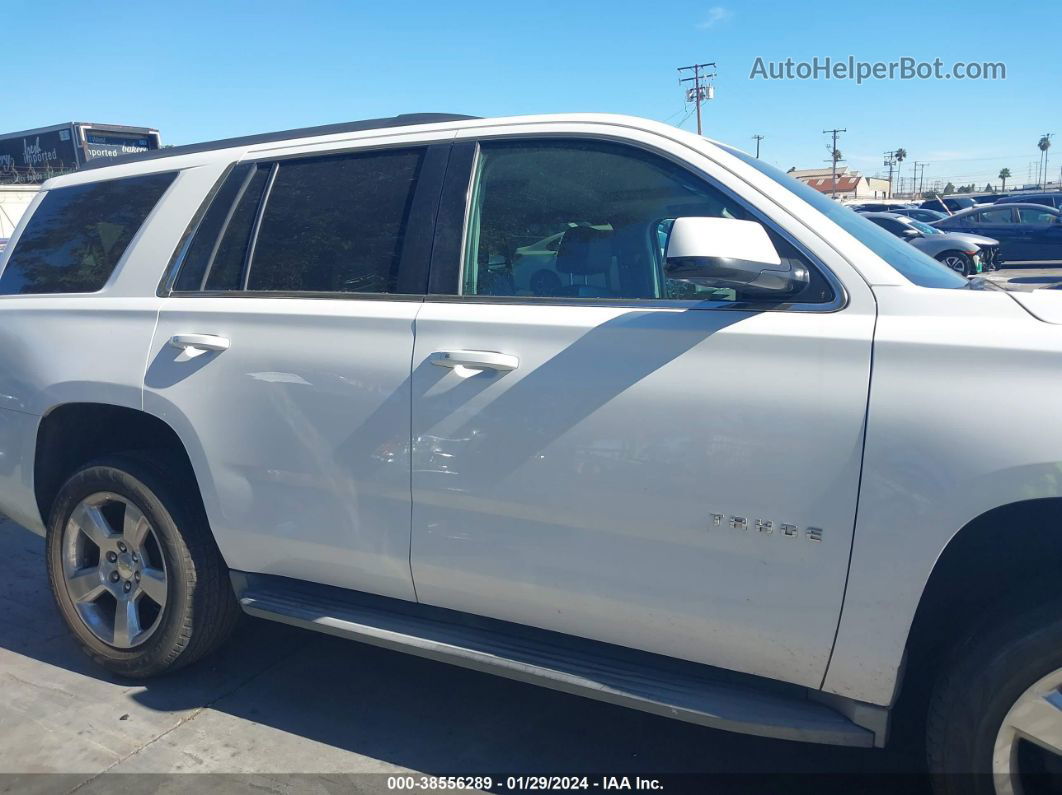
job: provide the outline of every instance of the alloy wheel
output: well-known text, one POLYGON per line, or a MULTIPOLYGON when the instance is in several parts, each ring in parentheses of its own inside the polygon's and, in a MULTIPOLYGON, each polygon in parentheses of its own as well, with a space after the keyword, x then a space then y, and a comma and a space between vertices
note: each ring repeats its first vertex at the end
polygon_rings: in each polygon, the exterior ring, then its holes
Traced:
POLYGON ((125 498, 116 494, 100 492, 83 499, 72 511, 64 528, 62 551, 63 583, 76 612, 90 632, 103 642, 119 649, 131 649, 144 643, 160 625, 167 599, 167 571, 158 537, 141 509, 125 498))
POLYGON ((1027 779, 1032 776, 1050 776, 1062 769, 1062 669, 1058 669, 1038 681, 1020 696, 1005 716, 995 742, 993 757, 993 772, 997 795, 1032 795, 1036 787, 1026 787, 1027 779))
POLYGON ((945 265, 961 274, 965 275, 966 269, 966 262, 963 258, 955 256, 947 256, 942 261, 945 265))

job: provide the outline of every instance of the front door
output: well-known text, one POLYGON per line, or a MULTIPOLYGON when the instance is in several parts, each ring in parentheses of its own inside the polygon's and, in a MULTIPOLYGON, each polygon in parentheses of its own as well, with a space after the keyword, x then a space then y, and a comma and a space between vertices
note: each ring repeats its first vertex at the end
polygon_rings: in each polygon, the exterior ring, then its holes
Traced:
POLYGON ((805 259, 813 274, 810 286, 788 306, 736 309, 739 294, 666 280, 660 265, 671 221, 678 216, 757 217, 751 209, 671 161, 621 144, 587 141, 484 142, 476 160, 457 296, 429 298, 417 317, 413 372, 413 573, 420 601, 818 687, 825 670, 841 604, 854 519, 868 388, 873 312, 842 306, 840 289, 781 231, 767 227, 782 255, 805 259))
POLYGON ((1015 242, 1016 260, 1047 262, 1062 262, 1062 224, 1057 216, 1046 208, 1016 207, 1018 222, 1018 232, 1015 242))

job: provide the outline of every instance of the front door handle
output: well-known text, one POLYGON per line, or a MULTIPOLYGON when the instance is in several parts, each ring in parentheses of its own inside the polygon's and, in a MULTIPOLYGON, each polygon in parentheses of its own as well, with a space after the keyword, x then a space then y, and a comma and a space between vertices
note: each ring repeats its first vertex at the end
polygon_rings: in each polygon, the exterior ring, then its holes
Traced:
POLYGON ((179 334, 172 337, 169 341, 169 345, 190 352, 221 351, 227 350, 230 345, 229 339, 223 336, 203 334, 179 334))
POLYGON ((438 351, 432 354, 430 358, 431 363, 438 366, 453 368, 461 367, 478 370, 513 371, 519 366, 519 358, 513 355, 489 351, 455 350, 457 351, 438 351))

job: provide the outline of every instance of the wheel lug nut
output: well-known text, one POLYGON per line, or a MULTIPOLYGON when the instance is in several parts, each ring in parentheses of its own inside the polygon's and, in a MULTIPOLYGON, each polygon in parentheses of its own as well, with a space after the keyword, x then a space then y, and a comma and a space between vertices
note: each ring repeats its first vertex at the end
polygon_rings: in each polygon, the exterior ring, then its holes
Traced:
POLYGON ((114 564, 117 560, 117 554, 112 551, 111 551, 106 554, 107 561, 114 564))
POLYGON ((141 575, 140 571, 136 571, 134 574, 134 578, 137 583, 141 580, 141 575))
POLYGON ((132 586, 130 582, 126 581, 124 585, 124 589, 125 593, 130 591, 132 586))
POLYGON ((117 571, 115 571, 111 573, 110 578, 112 582, 117 582, 121 578, 120 577, 117 571))
POLYGON ((126 545, 122 542, 118 542, 118 549, 123 553, 127 551, 127 549, 126 545))
POLYGON ((136 553, 134 552, 131 557, 134 562, 138 561, 138 557, 136 553))

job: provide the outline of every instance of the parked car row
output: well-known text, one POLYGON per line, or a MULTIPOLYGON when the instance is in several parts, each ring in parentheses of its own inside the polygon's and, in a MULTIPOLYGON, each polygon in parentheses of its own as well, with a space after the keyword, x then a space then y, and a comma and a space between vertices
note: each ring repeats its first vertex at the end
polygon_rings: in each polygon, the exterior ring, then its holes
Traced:
POLYGON ((993 204, 977 204, 972 197, 942 197, 927 201, 920 206, 897 206, 879 202, 851 205, 851 208, 956 270, 969 275, 999 268, 1005 262, 1011 265, 1062 265, 1062 192, 1001 197, 993 204))
POLYGON ((1038 204, 1016 202, 977 207, 951 215, 932 224, 935 228, 948 232, 972 233, 993 238, 999 241, 1001 257, 1009 264, 1062 264, 1062 211, 1038 204))
POLYGON ((919 220, 896 213, 886 212, 862 213, 864 217, 963 275, 970 276, 1000 268, 998 254, 999 245, 997 240, 974 234, 944 232, 919 220))

